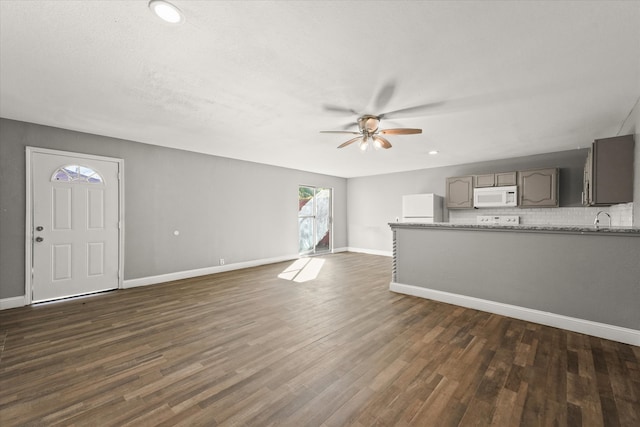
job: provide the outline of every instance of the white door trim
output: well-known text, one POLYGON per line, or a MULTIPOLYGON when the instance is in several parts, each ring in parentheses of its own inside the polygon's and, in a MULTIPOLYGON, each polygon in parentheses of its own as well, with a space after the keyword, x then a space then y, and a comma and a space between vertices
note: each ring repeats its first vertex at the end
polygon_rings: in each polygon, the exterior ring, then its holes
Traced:
POLYGON ((318 206, 317 201, 314 201, 313 210, 312 214, 300 216, 300 208, 298 208, 297 216, 298 224, 298 257, 321 255, 332 253, 334 252, 334 239, 333 230, 334 208, 334 195, 335 189, 332 187, 319 186, 300 184, 298 186, 298 198, 300 189, 302 187, 313 189, 314 199, 316 198, 319 189, 322 190, 330 190, 328 220, 328 229, 330 237, 329 244, 329 248, 325 251, 317 251, 317 244, 320 242, 316 242, 317 236, 318 210, 318 206), (313 248, 310 250, 305 252, 301 252, 299 247, 300 235, 300 218, 311 218, 313 222, 312 232, 313 236, 313 248))
POLYGON ((81 159, 88 159, 114 162, 118 164, 118 212, 119 223, 118 244, 118 288, 123 289, 124 247, 124 160, 122 159, 80 153, 26 146, 26 206, 25 237, 25 304, 29 306, 32 302, 32 282, 33 260, 32 248, 33 238, 33 218, 32 205, 33 189, 31 161, 33 153, 40 153, 73 157, 81 159))

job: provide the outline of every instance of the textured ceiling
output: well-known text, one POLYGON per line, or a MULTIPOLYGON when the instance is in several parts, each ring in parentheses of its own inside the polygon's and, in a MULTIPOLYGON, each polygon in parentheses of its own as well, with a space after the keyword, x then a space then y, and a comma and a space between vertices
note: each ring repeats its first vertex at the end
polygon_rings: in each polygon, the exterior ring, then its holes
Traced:
POLYGON ((185 13, 186 21, 178 26, 164 23, 149 11, 146 0, 114 1, 1 1, 0 6, 0 113, 2 117, 233 158, 346 177, 386 173, 572 149, 589 144, 594 138, 616 136, 640 96, 640 1, 553 2, 283 1, 172 1, 185 13), (357 113, 376 114, 418 106, 425 107, 389 115, 380 127, 422 127, 422 135, 389 136, 393 149, 361 153, 355 145, 339 150, 335 148, 350 135, 320 134, 320 130, 356 129, 357 113), (438 156, 427 155, 429 150, 439 150, 438 156))

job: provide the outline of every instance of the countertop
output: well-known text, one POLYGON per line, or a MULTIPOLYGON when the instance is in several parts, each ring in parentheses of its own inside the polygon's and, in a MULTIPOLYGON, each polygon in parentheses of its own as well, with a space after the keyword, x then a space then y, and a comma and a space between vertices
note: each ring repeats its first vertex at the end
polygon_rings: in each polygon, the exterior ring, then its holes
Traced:
POLYGON ((499 225, 477 224, 436 223, 421 223, 393 222, 388 224, 392 228, 412 228, 439 229, 492 231, 531 232, 562 233, 569 234, 615 235, 630 236, 640 237, 640 227, 635 227, 613 226, 614 227, 602 226, 598 227, 581 225, 499 225))

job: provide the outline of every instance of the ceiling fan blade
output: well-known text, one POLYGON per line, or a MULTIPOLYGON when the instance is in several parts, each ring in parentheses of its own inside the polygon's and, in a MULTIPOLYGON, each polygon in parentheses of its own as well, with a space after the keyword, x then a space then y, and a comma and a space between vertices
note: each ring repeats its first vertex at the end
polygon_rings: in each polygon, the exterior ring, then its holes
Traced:
POLYGON ((374 100, 374 109, 377 111, 381 110, 386 107, 393 95, 394 94, 396 85, 395 82, 387 82, 378 92, 374 100))
POLYGON ((406 128, 396 128, 394 129, 386 129, 380 130, 380 133, 384 134, 397 135, 420 134, 422 133, 422 129, 406 128))
POLYGON ((357 141, 363 139, 361 138, 363 137, 359 136, 355 138, 354 138, 343 143, 336 148, 342 148, 357 141))
POLYGON ((385 138, 378 135, 375 135, 372 137, 375 142, 379 143, 382 148, 387 149, 391 148, 392 146, 390 142, 385 138))
POLYGON ((348 134, 361 135, 361 133, 360 132, 350 131, 318 131, 321 133, 333 133, 348 134))
POLYGON ((345 130, 358 126, 358 123, 356 122, 350 122, 340 126, 339 127, 345 130))
POLYGON ((425 104, 396 110, 383 113, 377 117, 384 118, 390 118, 409 117, 413 114, 425 112, 434 108, 439 107, 445 104, 445 102, 435 102, 433 103, 425 104))
POLYGON ((323 107, 325 111, 354 114, 354 115, 358 115, 360 114, 356 111, 352 109, 334 105, 326 104, 323 107))

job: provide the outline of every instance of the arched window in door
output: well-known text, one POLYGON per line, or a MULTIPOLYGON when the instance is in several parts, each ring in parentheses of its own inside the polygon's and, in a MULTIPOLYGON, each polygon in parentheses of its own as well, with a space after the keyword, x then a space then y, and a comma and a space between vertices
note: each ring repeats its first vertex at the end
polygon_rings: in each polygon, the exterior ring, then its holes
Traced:
POLYGON ((61 167, 56 170, 52 176, 51 181, 67 182, 71 182, 95 184, 99 184, 103 183, 103 178, 99 173, 92 169, 84 166, 76 165, 66 165, 68 166, 61 167))

